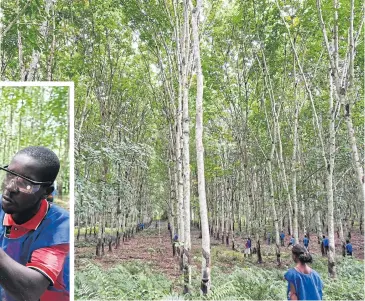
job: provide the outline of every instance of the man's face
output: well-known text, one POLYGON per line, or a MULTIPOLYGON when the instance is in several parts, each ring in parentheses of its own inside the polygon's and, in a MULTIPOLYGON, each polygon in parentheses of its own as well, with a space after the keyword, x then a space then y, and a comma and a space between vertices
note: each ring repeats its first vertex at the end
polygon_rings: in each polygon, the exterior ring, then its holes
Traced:
MULTIPOLYGON (((34 207, 42 198, 46 198, 47 192, 50 188, 46 188, 41 186, 39 190, 33 194, 30 194, 15 190, 9 186, 4 187, 2 199, 2 207, 5 213, 12 214, 25 212, 30 209, 34 207)), ((23 154, 20 154, 15 156, 8 167, 9 170, 35 181, 41 181, 41 169, 37 160, 27 155, 23 154)))

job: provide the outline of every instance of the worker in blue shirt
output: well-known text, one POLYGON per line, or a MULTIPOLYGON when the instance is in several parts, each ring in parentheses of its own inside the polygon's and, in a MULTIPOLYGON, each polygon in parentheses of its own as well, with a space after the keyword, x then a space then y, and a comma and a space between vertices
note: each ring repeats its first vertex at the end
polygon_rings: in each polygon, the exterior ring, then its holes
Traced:
POLYGON ((325 254, 326 256, 329 250, 329 239, 325 237, 327 236, 323 235, 323 241, 322 241, 324 249, 325 254))
POLYGON ((309 240, 307 237, 307 235, 305 235, 303 241, 303 243, 306 249, 308 250, 309 240))
POLYGON ((281 231, 281 232, 280 236, 281 246, 284 246, 284 242, 285 236, 284 231, 281 231))
POLYGON ((292 258, 297 265, 293 268, 289 269, 284 276, 285 280, 288 282, 287 289, 288 300, 322 300, 323 296, 323 281, 321 280, 320 276, 314 269, 310 268, 309 263, 312 263, 312 257, 309 253, 304 247, 297 243, 292 249, 292 258))
POLYGON ((348 238, 346 241, 346 251, 348 256, 352 256, 352 245, 349 240, 348 238))
POLYGON ((294 246, 295 238, 294 240, 294 235, 291 236, 293 237, 291 237, 289 242, 288 247, 290 246, 294 246))
POLYGON ((272 233, 268 232, 267 237, 267 244, 270 245, 271 234, 272 233))

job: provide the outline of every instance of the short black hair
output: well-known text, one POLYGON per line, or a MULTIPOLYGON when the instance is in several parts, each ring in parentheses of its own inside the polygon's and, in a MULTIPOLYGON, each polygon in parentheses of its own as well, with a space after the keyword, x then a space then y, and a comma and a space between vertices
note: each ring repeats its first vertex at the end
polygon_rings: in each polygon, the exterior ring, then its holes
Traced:
POLYGON ((15 156, 22 154, 26 155, 35 159, 36 159, 41 168, 41 177, 39 180, 43 182, 53 182, 56 178, 58 174, 60 167, 60 163, 58 158, 56 154, 51 150, 45 147, 41 146, 29 146, 17 152, 15 156))

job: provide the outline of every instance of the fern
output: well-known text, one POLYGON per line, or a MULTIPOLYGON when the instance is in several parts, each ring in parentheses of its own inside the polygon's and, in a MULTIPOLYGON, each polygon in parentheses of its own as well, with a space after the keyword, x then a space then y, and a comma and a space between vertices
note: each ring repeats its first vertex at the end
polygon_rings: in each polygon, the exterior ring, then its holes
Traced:
POLYGON ((160 299, 170 293, 171 284, 164 276, 152 274, 148 267, 141 264, 131 264, 119 265, 110 269, 105 271, 95 264, 84 262, 84 267, 81 271, 77 271, 75 277, 75 299, 83 300, 93 298, 110 300, 147 299, 153 300, 160 299))
MULTIPOLYGON (((245 262, 245 267, 236 267, 232 272, 226 273, 224 268, 212 267, 212 283, 211 292, 206 296, 202 296, 200 291, 201 272, 193 268, 191 291, 189 295, 182 296, 172 291, 172 283, 164 276, 154 272, 144 263, 125 263, 106 270, 101 269, 98 265, 92 263, 86 259, 80 260, 82 268, 75 274, 75 300, 82 300, 174 300, 237 300, 286 300, 287 283, 282 279, 285 271, 260 267, 245 262)), ((326 260, 319 257, 315 261, 313 268, 319 272, 324 282, 324 300, 364 300, 364 292, 363 288, 364 278, 364 268, 361 262, 350 258, 338 259, 337 267, 338 278, 334 280, 328 278, 326 260)), ((183 287, 183 277, 179 277, 174 285, 178 287, 183 287)))

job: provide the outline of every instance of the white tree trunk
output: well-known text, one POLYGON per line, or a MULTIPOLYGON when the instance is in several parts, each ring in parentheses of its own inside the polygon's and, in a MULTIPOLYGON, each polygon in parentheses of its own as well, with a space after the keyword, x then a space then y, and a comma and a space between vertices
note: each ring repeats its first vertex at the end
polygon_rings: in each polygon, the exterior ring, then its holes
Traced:
POLYGON ((298 204, 296 187, 297 173, 297 156, 298 134, 298 129, 299 107, 297 101, 296 103, 295 112, 294 129, 293 148, 292 169, 292 181, 293 203, 293 231, 295 242, 295 243, 299 243, 298 222, 298 204))
POLYGON ((335 248, 334 225, 334 207, 333 184, 333 174, 335 159, 335 153, 336 149, 335 140, 335 121, 336 111, 333 106, 332 87, 332 77, 329 73, 330 83, 330 100, 329 115, 330 119, 329 132, 330 137, 329 144, 329 166, 327 166, 327 184, 326 191, 327 189, 328 212, 328 235, 329 241, 328 264, 328 270, 330 277, 334 278, 336 277, 335 260, 335 248))
POLYGON ((225 205, 224 190, 225 188, 223 183, 220 184, 222 185, 221 192, 221 234, 222 244, 224 244, 225 230, 225 205))
POLYGON ((189 124, 190 126, 189 111, 189 101, 188 96, 189 88, 188 77, 190 69, 190 40, 189 4, 189 0, 184 0, 183 11, 184 9, 183 38, 183 55, 182 68, 183 72, 182 81, 182 87, 183 95, 182 99, 183 113, 182 127, 183 145, 183 150, 182 154, 183 160, 183 189, 184 215, 184 245, 183 256, 184 278, 184 292, 185 294, 190 292, 191 276, 191 264, 190 266, 191 256, 190 252, 191 250, 190 227, 190 154, 189 145, 190 133, 189 124))
MULTIPOLYGON (((192 23, 194 46, 194 56, 196 60, 197 87, 196 106, 196 143, 197 159, 198 181, 198 189, 200 212, 202 236, 202 278, 201 287, 203 294, 207 294, 210 289, 210 241, 208 217, 206 198, 205 186, 204 163, 203 131, 203 78, 200 54, 199 23, 199 14, 202 7, 202 0, 197 0, 197 5, 192 14, 192 23)), ((192 6, 191 0, 190 5, 192 6)))
POLYGON ((307 228, 307 224, 305 212, 305 208, 303 196, 301 198, 301 215, 302 223, 303 233, 305 234, 310 230, 307 228))

